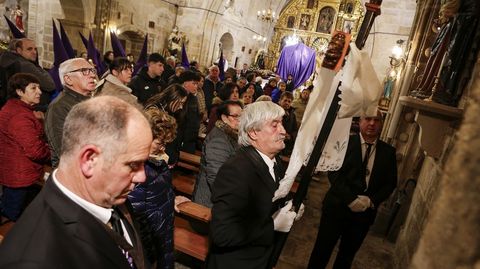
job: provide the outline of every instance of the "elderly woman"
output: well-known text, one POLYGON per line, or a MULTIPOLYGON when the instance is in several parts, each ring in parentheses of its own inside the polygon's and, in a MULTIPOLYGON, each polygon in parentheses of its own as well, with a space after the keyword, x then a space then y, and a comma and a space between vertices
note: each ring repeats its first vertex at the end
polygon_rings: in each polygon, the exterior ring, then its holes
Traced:
MULTIPOLYGON (((214 127, 205 139, 202 151, 199 174, 197 178, 192 196, 193 201, 208 207, 212 207, 212 203, 211 198, 213 185, 218 171, 223 164, 235 153, 238 148, 238 132, 239 118, 243 109, 241 101, 234 101, 228 100, 219 105, 216 110, 218 117, 214 127)), ((208 234, 208 228, 204 223, 200 223, 192 220, 190 223, 193 229, 202 234, 208 234)))
POLYGON ((165 144, 171 142, 175 138, 177 125, 175 119, 164 111, 154 107, 150 107, 145 112, 149 119, 154 139, 152 143, 149 159, 145 163, 145 170, 146 178, 145 182, 137 185, 129 195, 129 199, 134 209, 134 215, 141 225, 141 232, 143 241, 145 245, 145 251, 150 262, 157 263, 157 268, 174 268, 173 238, 174 218, 174 208, 181 203, 189 200, 182 196, 175 196, 172 184, 172 176, 168 166, 168 156, 165 152, 165 144))
POLYGON ((44 136, 43 124, 39 119, 43 115, 34 113, 34 106, 40 102, 40 98, 41 92, 38 79, 34 75, 23 73, 18 73, 11 77, 8 83, 8 93, 9 99, 0 112, 0 183, 3 188, 3 193, 1 199, 1 215, 9 220, 16 221, 20 216, 23 211, 39 191, 39 189, 34 183, 42 179, 43 173, 43 165, 48 163, 50 159, 50 151, 44 136))
POLYGON ((206 136, 202 151, 199 175, 196 181, 193 195, 193 201, 208 207, 212 207, 211 196, 211 191, 215 178, 220 167, 228 158, 234 154, 238 147, 238 128, 239 120, 243 107, 241 102, 228 100, 222 103, 216 110, 218 119, 210 133, 206 136))

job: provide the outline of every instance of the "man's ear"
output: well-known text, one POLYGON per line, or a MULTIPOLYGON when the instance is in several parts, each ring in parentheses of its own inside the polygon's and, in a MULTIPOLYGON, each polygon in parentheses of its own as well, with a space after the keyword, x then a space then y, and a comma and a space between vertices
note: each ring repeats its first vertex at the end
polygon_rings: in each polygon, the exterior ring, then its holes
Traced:
POLYGON ((66 75, 63 76, 65 85, 69 86, 72 85, 70 76, 66 75))
POLYGON ((98 166, 99 159, 99 155, 100 151, 99 150, 96 146, 92 145, 86 145, 81 149, 80 158, 80 167, 84 176, 88 178, 92 177, 94 173, 94 169, 97 164, 98 166))
POLYGON ((120 72, 116 71, 118 70, 113 69, 111 72, 113 76, 117 77, 118 76, 120 72))
POLYGON ((226 115, 222 114, 221 116, 221 120, 226 123, 228 118, 226 115))
POLYGON ((247 132, 248 135, 252 141, 256 141, 257 139, 257 132, 255 130, 251 130, 247 132))

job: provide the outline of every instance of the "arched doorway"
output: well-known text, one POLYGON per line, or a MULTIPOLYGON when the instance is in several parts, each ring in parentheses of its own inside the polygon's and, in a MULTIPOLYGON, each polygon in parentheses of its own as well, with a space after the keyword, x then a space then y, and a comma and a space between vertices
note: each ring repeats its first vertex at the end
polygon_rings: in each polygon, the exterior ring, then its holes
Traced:
POLYGON ((141 50, 143 46, 144 38, 145 38, 144 34, 138 31, 128 30, 127 31, 121 32, 119 36, 118 37, 125 50, 126 55, 127 54, 131 53, 134 57, 135 62, 137 60, 141 50))
MULTIPOLYGON (((234 64, 233 57, 234 42, 233 37, 230 33, 226 32, 221 36, 220 41, 221 47, 223 50, 224 59, 226 59, 228 63, 228 67, 233 67, 234 64)), ((218 57, 220 56, 220 52, 219 51, 218 57)))

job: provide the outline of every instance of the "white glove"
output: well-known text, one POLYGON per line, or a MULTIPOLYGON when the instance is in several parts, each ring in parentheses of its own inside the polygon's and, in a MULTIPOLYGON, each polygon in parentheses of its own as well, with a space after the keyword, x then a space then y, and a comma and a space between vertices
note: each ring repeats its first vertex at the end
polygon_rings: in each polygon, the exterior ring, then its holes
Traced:
POLYGON ((292 207, 292 201, 289 201, 285 206, 275 212, 272 217, 273 219, 274 225, 274 229, 275 231, 284 232, 289 232, 297 214, 293 211, 289 211, 292 207))
POLYGON ((272 201, 273 202, 277 200, 286 196, 290 191, 290 189, 293 183, 293 180, 287 180, 284 178, 279 182, 279 186, 277 190, 276 190, 273 198, 272 201))
POLYGON ((295 218, 295 222, 296 221, 300 220, 304 213, 305 207, 303 203, 302 203, 299 210, 298 210, 297 214, 295 218))
POLYGON ((368 196, 362 195, 358 195, 358 197, 367 208, 373 207, 373 204, 368 196))
POLYGON ((360 195, 352 202, 347 206, 354 212, 364 212, 369 206, 370 208, 370 199, 366 196, 360 195))

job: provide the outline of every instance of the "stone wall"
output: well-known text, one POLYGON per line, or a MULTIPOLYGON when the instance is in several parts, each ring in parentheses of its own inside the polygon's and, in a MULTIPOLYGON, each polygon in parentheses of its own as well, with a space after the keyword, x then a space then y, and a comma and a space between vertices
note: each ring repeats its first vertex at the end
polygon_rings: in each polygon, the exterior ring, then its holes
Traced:
POLYGON ((457 135, 453 151, 447 159, 439 176, 440 180, 439 193, 438 197, 432 205, 431 215, 427 222, 417 250, 414 256, 411 268, 417 269, 444 268, 480 268, 480 235, 478 231, 480 220, 480 182, 479 178, 480 170, 480 140, 478 136, 480 129, 478 122, 478 115, 480 111, 480 57, 476 63, 476 69, 473 74, 471 88, 471 97, 466 108, 462 125, 457 135))

